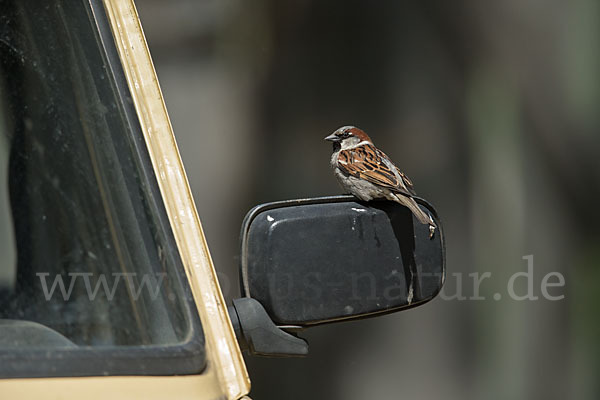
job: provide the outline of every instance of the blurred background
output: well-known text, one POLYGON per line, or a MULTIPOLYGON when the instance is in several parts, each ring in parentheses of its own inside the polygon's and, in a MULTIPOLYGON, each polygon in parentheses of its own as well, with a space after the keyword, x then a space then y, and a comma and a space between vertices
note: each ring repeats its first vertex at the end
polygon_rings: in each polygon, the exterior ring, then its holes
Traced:
MULTIPOLYGON (((442 295, 422 307, 374 319, 313 328, 303 334, 311 344, 307 359, 247 359, 254 399, 550 399, 600 399, 600 290, 599 201, 600 165, 597 154, 600 147, 600 3, 595 0, 550 1, 347 1, 137 0, 137 4, 211 251, 227 300, 238 296, 238 234, 244 214, 257 203, 341 193, 329 168, 331 147, 321 139, 340 126, 350 124, 362 127, 414 182, 418 193, 436 206, 445 224, 448 278, 442 295), (533 266, 532 289, 538 300, 513 300, 507 294, 507 283, 515 273, 527 271, 529 254, 533 266), (543 297, 540 284, 550 271, 563 274, 566 286, 550 288, 550 295, 565 297, 554 302, 543 297), (472 281, 490 271, 477 293, 472 281)), ((519 279, 514 292, 524 295, 529 289, 527 279, 519 279)))

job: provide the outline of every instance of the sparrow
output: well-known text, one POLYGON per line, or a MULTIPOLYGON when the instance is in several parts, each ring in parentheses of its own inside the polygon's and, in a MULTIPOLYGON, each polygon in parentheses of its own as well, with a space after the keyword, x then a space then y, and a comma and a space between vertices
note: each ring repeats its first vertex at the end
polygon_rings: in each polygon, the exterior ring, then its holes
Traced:
POLYGON ((437 227, 431 216, 420 208, 412 197, 416 195, 413 184, 409 178, 394 165, 387 155, 376 147, 368 135, 362 130, 353 126, 343 126, 324 139, 333 142, 333 153, 331 159, 331 166, 338 181, 345 190, 361 200, 368 201, 375 199, 387 199, 398 203, 410 209, 419 222, 429 226, 429 237, 432 238, 437 227))

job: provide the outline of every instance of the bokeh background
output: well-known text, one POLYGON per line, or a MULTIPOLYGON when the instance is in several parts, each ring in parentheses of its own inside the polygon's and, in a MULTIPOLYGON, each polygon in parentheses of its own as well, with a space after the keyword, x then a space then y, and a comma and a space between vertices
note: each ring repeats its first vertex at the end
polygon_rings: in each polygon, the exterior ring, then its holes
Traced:
MULTIPOLYGON (((247 359, 255 399, 544 399, 600 399, 600 259, 598 206, 600 181, 600 2, 595 0, 421 1, 347 1, 137 0, 137 4, 211 251, 227 300, 238 296, 238 237, 242 218, 255 203, 341 193, 329 168, 330 146, 321 139, 339 126, 353 124, 363 128, 413 180, 419 194, 435 204, 443 220, 447 241, 447 282, 442 296, 421 307, 385 317, 314 328, 303 333, 312 346, 307 359, 247 359), (527 255, 533 255, 533 291, 540 299, 517 301, 507 296, 507 282, 515 273, 527 271, 527 255), (551 295, 565 295, 563 300, 551 301, 541 297, 540 285, 546 273, 559 272, 565 277, 565 287, 551 288, 551 295), (486 300, 474 300, 473 279, 488 271, 493 275, 482 283, 478 295, 486 300)), ((520 278, 516 293, 527 293, 526 281, 520 278)))

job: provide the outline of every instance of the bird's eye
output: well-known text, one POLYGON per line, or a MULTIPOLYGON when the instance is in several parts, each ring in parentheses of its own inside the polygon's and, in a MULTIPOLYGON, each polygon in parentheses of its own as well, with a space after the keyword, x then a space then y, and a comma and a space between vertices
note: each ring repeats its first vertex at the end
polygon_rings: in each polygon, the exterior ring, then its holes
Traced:
POLYGON ((342 136, 344 138, 348 138, 350 135, 349 131, 345 131, 342 136))

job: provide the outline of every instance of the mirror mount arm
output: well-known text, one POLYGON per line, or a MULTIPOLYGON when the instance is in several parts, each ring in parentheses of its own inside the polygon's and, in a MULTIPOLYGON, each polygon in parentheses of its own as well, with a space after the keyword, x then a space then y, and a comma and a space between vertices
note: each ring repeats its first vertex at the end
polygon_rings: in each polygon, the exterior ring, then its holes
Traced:
POLYGON ((261 304, 253 298, 246 297, 233 300, 233 305, 228 308, 229 313, 236 335, 239 345, 242 350, 247 350, 250 354, 271 357, 299 357, 306 356, 308 352, 308 343, 303 339, 284 331, 274 324, 261 304))

